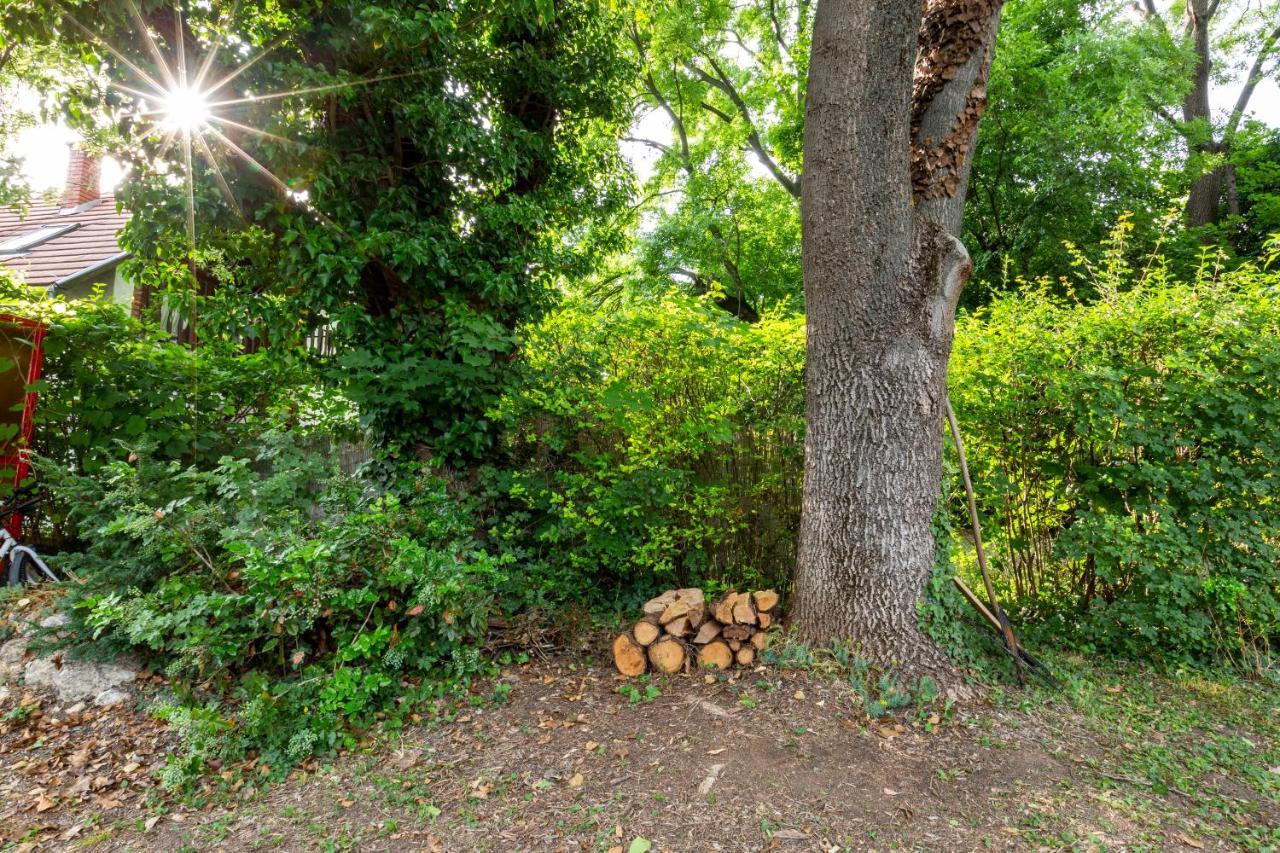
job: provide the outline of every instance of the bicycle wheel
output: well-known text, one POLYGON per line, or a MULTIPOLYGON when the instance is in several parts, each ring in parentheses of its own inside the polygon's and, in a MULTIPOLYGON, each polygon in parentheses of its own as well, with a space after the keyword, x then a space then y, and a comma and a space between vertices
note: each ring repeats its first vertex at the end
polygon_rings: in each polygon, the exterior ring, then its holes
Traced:
POLYGON ((11 555, 8 562, 7 586, 17 586, 25 582, 26 566, 26 555, 19 553, 11 555))
POLYGON ((14 586, 24 583, 32 584, 47 580, 56 582, 58 578, 37 554, 25 546, 18 546, 11 552, 8 577, 8 585, 14 586))

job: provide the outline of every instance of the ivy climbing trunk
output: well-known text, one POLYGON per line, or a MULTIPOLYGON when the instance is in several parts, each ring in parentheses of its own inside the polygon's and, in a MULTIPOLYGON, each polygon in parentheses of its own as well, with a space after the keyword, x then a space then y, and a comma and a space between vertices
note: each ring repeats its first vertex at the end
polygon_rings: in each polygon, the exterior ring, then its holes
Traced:
POLYGON ((940 494, 946 381, 957 299, 971 269, 967 252, 956 237, 999 14, 999 0, 927 2, 922 10, 918 0, 821 0, 816 13, 808 84, 802 200, 803 254, 807 319, 807 426, 804 495, 793 616, 799 631, 814 642, 852 638, 873 662, 900 665, 910 678, 928 674, 946 684, 957 680, 946 658, 918 629, 916 605, 937 554, 931 524, 940 494))

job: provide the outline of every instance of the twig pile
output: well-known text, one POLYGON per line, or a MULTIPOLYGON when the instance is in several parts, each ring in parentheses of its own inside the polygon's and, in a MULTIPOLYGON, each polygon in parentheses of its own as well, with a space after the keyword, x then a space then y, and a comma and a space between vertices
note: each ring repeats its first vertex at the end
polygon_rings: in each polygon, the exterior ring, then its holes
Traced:
POLYGON ((724 670, 736 665, 746 667, 752 665, 758 652, 766 647, 779 597, 773 589, 746 593, 728 592, 708 607, 702 589, 688 588, 668 591, 646 603, 643 608, 644 617, 613 641, 613 656, 617 669, 625 676, 637 676, 649 669, 662 673, 686 672, 694 665, 724 670))

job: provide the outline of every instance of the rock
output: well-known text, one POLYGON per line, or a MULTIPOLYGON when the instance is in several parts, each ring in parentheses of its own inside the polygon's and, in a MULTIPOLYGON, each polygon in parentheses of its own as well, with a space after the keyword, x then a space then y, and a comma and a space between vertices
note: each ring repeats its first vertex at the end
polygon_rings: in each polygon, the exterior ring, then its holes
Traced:
POLYGON ((57 692, 60 702, 72 702, 93 699, 108 690, 133 681, 137 675, 136 668, 118 663, 102 663, 68 659, 63 657, 61 669, 50 659, 40 658, 27 664, 24 673, 27 686, 51 688, 57 692))
POLYGON ((0 686, 0 707, 3 707, 7 703, 11 693, 10 689, 4 686, 0 686))
POLYGON ((56 629, 65 627, 70 624, 70 617, 63 613, 58 613, 45 618, 39 622, 40 627, 48 629, 56 629))
POLYGON ((85 703, 79 702, 64 710, 63 712, 65 716, 69 717, 77 715, 84 711, 85 707, 85 703))
POLYGON ((95 705, 101 707, 109 707, 124 703, 130 699, 130 694, 115 688, 110 688, 96 695, 93 701, 95 705))
POLYGON ((26 649, 26 640, 19 637, 10 640, 0 646, 0 681, 15 681, 22 672, 23 668, 22 662, 26 649))

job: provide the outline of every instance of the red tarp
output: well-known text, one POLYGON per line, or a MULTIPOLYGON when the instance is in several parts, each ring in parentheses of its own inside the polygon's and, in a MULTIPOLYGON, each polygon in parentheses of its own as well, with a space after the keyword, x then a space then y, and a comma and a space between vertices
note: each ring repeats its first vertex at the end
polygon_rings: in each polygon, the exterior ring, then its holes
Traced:
MULTIPOLYGON (((0 435, 0 475, 16 488, 29 474, 29 456, 34 427, 34 417, 37 395, 31 387, 40 378, 43 353, 44 325, 36 321, 7 314, 0 314, 0 358, 11 359, 13 363, 0 373, 0 423, 5 427, 0 435)), ((20 532, 22 518, 15 514, 9 518, 6 527, 16 538, 20 532)))

